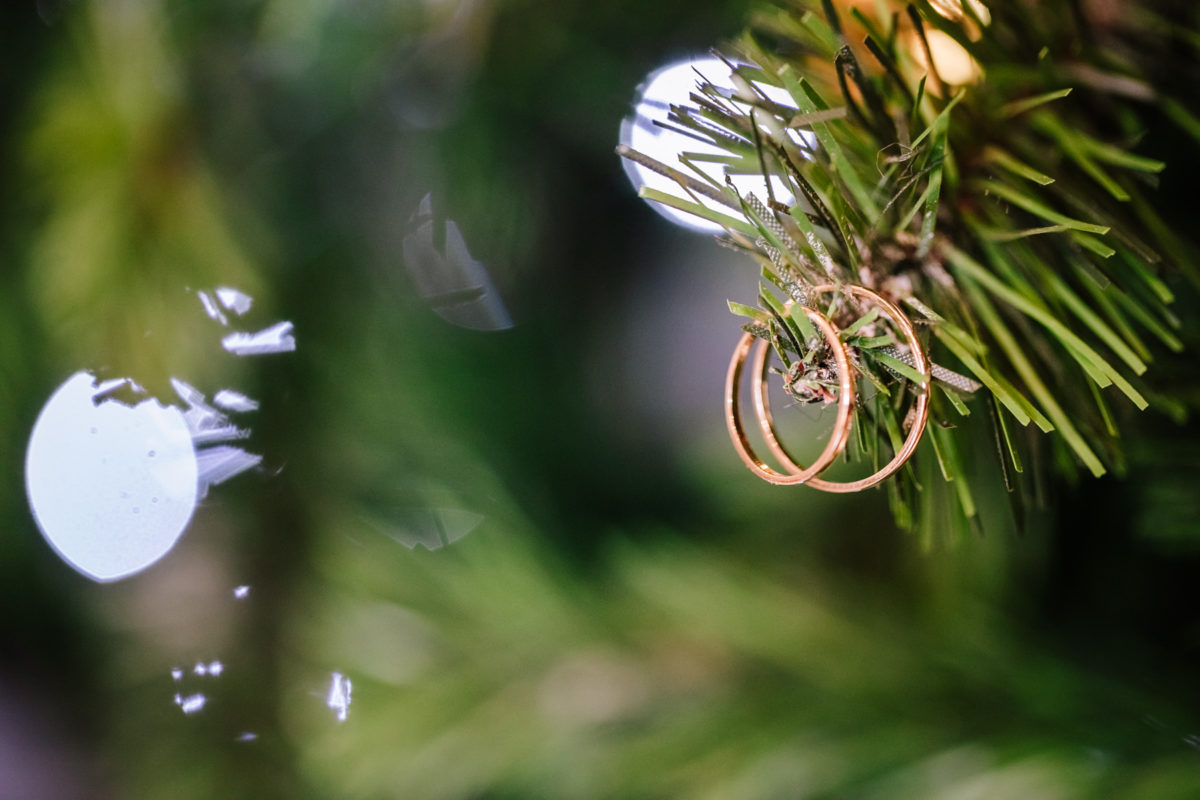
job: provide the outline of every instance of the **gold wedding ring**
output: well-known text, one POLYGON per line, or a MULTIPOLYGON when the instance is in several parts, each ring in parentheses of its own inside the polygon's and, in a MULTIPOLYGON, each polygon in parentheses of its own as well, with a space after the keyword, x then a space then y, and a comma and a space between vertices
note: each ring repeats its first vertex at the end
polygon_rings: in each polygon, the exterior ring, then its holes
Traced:
MULTIPOLYGON (((768 466, 756 456, 748 440, 740 415, 740 395, 741 377, 747 356, 756 337, 748 332, 740 339, 731 360, 726 380, 726 421, 734 446, 742 460, 753 473, 764 480, 777 485, 796 485, 809 481, 831 464, 845 448, 851 426, 855 388, 854 375, 844 346, 833 323, 820 313, 808 307, 800 306, 802 310, 820 330, 831 347, 838 373, 839 383, 838 408, 834 431, 822 452, 809 468, 802 468, 789 458, 780 462, 787 465, 788 473, 782 473, 768 466)), ((773 442, 781 450, 774 436, 767 438, 768 446, 773 442)))
POLYGON ((912 455, 922 438, 928 419, 930 365, 910 320, 899 308, 872 290, 853 285, 821 285, 812 290, 814 294, 842 291, 875 304, 903 333, 911 354, 914 368, 924 377, 912 413, 908 434, 893 458, 875 473, 861 480, 846 482, 825 481, 817 477, 844 450, 852 421, 850 410, 854 397, 854 383, 849 358, 832 322, 811 308, 803 307, 804 312, 816 323, 831 346, 838 372, 840 390, 838 414, 833 433, 825 449, 814 463, 806 468, 799 465, 779 440, 775 430, 766 381, 769 344, 760 340, 753 362, 752 394, 761 432, 769 450, 787 472, 783 474, 767 466, 756 457, 749 445, 739 414, 739 394, 741 376, 754 336, 745 334, 739 342, 730 365, 726 388, 726 421, 735 447, 745 464, 759 477, 777 485, 805 484, 824 491, 838 493, 854 492, 877 485, 900 469, 912 455))

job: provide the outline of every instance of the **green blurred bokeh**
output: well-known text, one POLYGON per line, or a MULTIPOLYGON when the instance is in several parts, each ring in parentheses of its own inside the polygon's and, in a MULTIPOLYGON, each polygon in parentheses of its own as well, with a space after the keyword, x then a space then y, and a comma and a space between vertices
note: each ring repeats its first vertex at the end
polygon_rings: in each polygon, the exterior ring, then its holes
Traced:
MULTIPOLYGON (((1196 506, 1200 443, 1196 428, 1153 419, 1130 429, 1130 477, 1059 487, 1016 533, 996 474, 979 537, 920 542, 894 530, 880 492, 847 499, 765 486, 746 473, 726 445, 720 414, 720 375, 735 333, 720 292, 753 292, 757 276, 723 249, 667 225, 635 197, 612 150, 637 85, 651 69, 737 34, 750 4, 479 0, 200 2, 45 2, 3 11, 0 180, 4 180, 0 282, 0 636, 0 798, 343 798, 1200 797, 1196 506), (40 536, 25 502, 21 459, 34 417, 55 386, 79 368, 135 377, 157 394, 177 375, 210 393, 230 385, 260 400, 250 444, 266 465, 211 492, 176 549, 151 570, 116 584, 94 585, 62 564, 40 536), (482 333, 449 326, 418 296, 400 253, 418 204, 428 194, 489 270, 517 325, 482 333), (224 284, 254 295, 256 323, 294 322, 296 353, 238 361, 223 353, 194 292, 224 284), (227 666, 203 713, 185 717, 173 703, 172 667, 218 658, 227 666), (444 548, 411 547, 403 532, 431 508, 482 518, 468 536, 444 548), (339 725, 324 701, 332 671, 354 680, 349 718, 339 725)), ((1151 141, 1172 164, 1190 158, 1177 141, 1151 141)), ((1194 320, 1194 297, 1181 287, 1183 317, 1194 320)), ((1168 177, 1164 197, 1187 197, 1168 177)), ((1194 385, 1195 366, 1172 365, 1194 385)))

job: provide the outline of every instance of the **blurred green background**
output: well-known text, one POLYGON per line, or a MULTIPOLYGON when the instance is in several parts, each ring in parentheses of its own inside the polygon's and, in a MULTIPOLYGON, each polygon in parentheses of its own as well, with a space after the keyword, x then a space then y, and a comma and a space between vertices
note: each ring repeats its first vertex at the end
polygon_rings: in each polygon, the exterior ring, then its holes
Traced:
MULTIPOLYGON (((881 491, 848 498, 763 485, 737 463, 720 420, 723 370, 738 329, 723 300, 752 301, 758 276, 732 253, 666 223, 637 199, 612 151, 637 85, 652 69, 717 44, 742 29, 751 4, 484 0, 38 1, 0 10, 0 443, 0 798, 937 798, 1200 798, 1200 627, 1195 589, 1200 560, 1200 430, 1149 417, 1128 425, 1129 477, 1056 486, 1017 531, 995 474, 980 534, 923 542, 894 530, 881 491), (79 368, 132 376, 157 393, 176 375, 210 393, 230 386, 261 400, 249 445, 265 465, 212 490, 174 551, 150 570, 116 584, 93 584, 62 563, 39 534, 25 501, 22 460, 35 415, 55 387, 79 368), (488 270, 516 323, 512 330, 474 331, 447 324, 418 293, 401 252, 426 194, 488 270), (226 355, 194 292, 221 284, 253 294, 255 324, 295 323, 297 352, 241 361, 226 355), (171 668, 216 659, 226 665, 202 713, 186 717, 173 702, 171 668), (465 538, 432 550, 412 543, 434 513, 480 521, 465 538), (353 679, 350 715, 340 724, 324 702, 333 671, 353 679)), ((1146 150, 1172 164, 1160 192, 1183 227, 1195 165, 1181 138, 1151 134, 1146 150)), ((1191 358, 1158 365, 1183 386, 1197 386, 1191 358)), ((1195 321, 1195 294, 1180 285, 1182 317, 1195 321)))

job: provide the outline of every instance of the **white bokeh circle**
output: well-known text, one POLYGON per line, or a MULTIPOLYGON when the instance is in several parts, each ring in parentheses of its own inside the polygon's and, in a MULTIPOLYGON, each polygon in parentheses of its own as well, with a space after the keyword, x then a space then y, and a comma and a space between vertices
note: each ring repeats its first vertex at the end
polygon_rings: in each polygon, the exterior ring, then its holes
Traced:
POLYGON ((97 581, 115 581, 147 568, 169 552, 187 526, 197 502, 198 468, 191 434, 181 410, 148 398, 133 407, 102 395, 103 389, 121 381, 98 385, 94 375, 81 371, 68 378, 46 402, 33 428, 26 456, 26 485, 31 508, 41 532, 59 555, 77 571, 97 581))
MULTIPOLYGON (((721 90, 736 94, 729 64, 714 56, 705 56, 670 64, 651 73, 639 87, 633 115, 623 120, 620 135, 621 143, 668 166, 693 174, 690 168, 680 162, 679 155, 684 152, 717 155, 726 154, 726 150, 655 123, 667 121, 670 105, 690 106, 689 94, 697 91, 697 84, 704 80, 721 90)), ((644 186, 690 200, 695 200, 712 209, 736 216, 736 212, 710 199, 687 197, 675 181, 633 161, 626 160, 624 164, 627 175, 636 190, 644 186)), ((672 222, 697 231, 716 234, 724 231, 719 225, 695 215, 653 201, 650 206, 672 222)), ((762 200, 767 196, 765 179, 761 175, 737 174, 729 178, 740 195, 754 193, 762 200)), ((794 103, 784 89, 756 83, 757 88, 773 103, 794 107, 794 103)), ((696 164, 720 185, 724 185, 726 178, 721 164, 696 164)), ((781 179, 772 177, 771 185, 776 197, 783 202, 791 202, 791 191, 781 179)))

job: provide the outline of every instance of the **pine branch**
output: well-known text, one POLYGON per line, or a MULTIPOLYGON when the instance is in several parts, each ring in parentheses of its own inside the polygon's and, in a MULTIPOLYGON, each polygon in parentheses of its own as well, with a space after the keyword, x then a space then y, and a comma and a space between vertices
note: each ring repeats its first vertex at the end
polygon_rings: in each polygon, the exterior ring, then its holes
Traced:
MULTIPOLYGON (((1155 347, 1135 331, 1143 330, 1174 351, 1180 348, 1166 279, 1191 261, 1191 245, 1171 232, 1139 185, 1166 165, 1122 147, 1129 137, 1113 137, 1112 118, 1134 119, 1147 102, 1156 103, 1189 135, 1200 129, 1189 112, 1129 62, 1115 67, 1103 53, 1077 47, 1073 24, 1035 2, 1000 4, 990 12, 971 2, 949 14, 923 0, 907 7, 907 17, 873 17, 857 9, 843 21, 830 4, 760 13, 734 49, 733 94, 705 82, 693 96, 696 106, 673 108, 675 124, 728 150, 726 172, 781 177, 792 197, 762 199, 722 186, 720 197, 743 218, 725 229, 752 237, 768 278, 760 295, 765 317, 735 308, 753 320, 749 329, 773 342, 789 392, 803 375, 831 372, 822 340, 803 331, 771 289, 779 286, 792 300, 816 303, 842 331, 851 358, 884 406, 859 397, 858 425, 877 433, 863 436, 856 459, 865 467, 888 460, 904 424, 902 409, 915 400, 923 381, 893 324, 835 289, 846 281, 866 286, 908 307, 924 327, 936 391, 930 446, 919 451, 917 461, 933 457, 965 520, 976 514, 966 468, 957 454, 972 446, 952 424, 988 393, 996 416, 991 431, 1015 507, 1029 505, 1007 470, 1020 473, 1031 457, 1016 432, 1032 424, 1063 443, 1075 462, 1097 476, 1122 465, 1118 423, 1129 407, 1140 410, 1149 405, 1141 376, 1149 373, 1155 347), (972 64, 965 77, 934 68, 956 56, 972 64), (833 283, 835 291, 819 298, 810 292, 816 283, 833 283), (784 91, 792 105, 773 100, 784 91)), ((898 521, 909 519, 919 466, 899 474, 891 494, 898 521)), ((1162 25, 1148 31, 1131 14, 1128 30, 1107 30, 1109 36, 1168 36, 1162 25)), ((826 391, 802 396, 830 402, 826 391)), ((919 514, 913 522, 925 528, 932 522, 919 514)))

